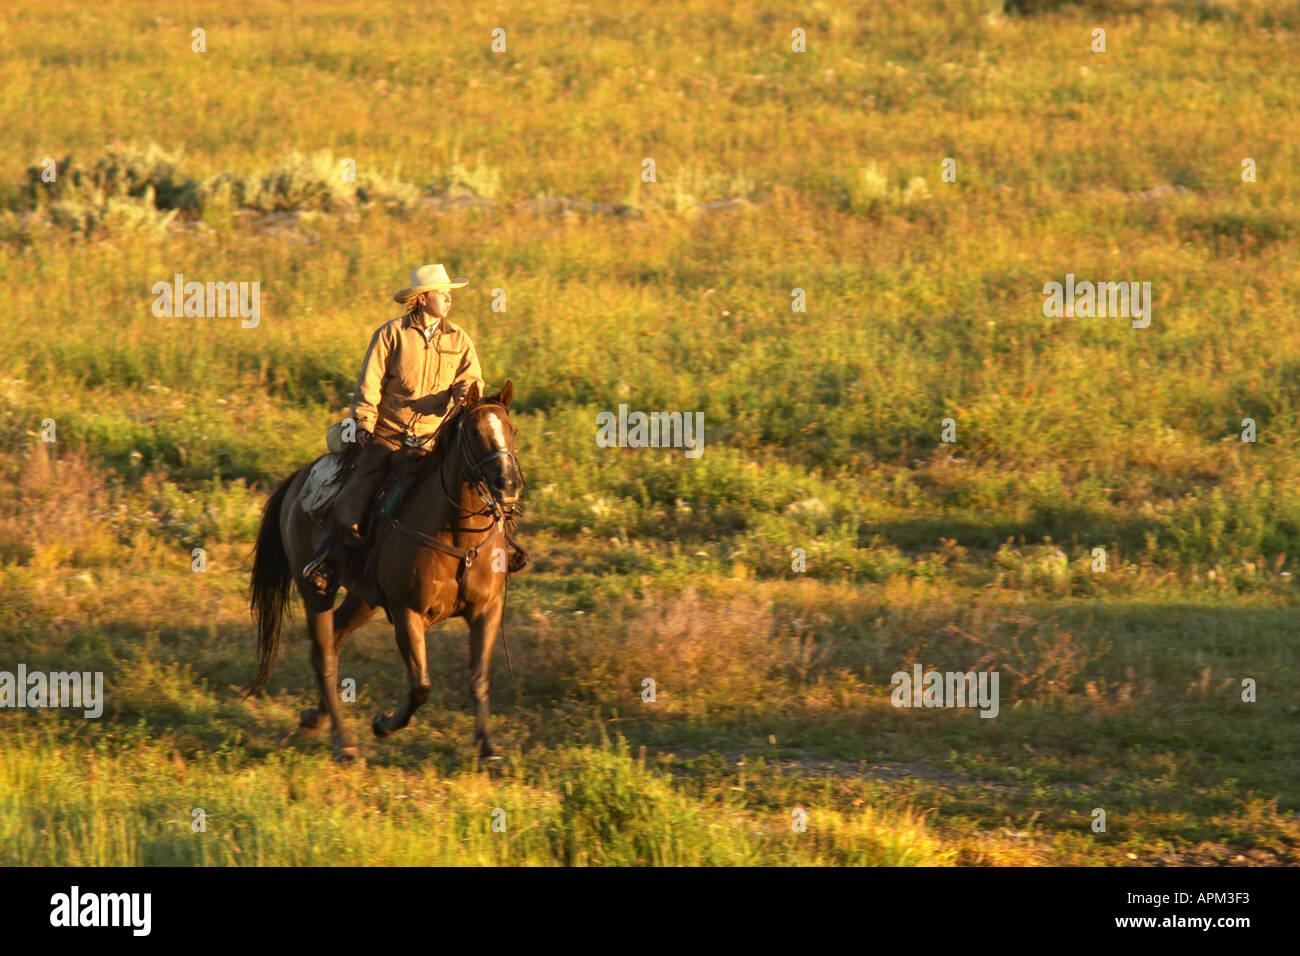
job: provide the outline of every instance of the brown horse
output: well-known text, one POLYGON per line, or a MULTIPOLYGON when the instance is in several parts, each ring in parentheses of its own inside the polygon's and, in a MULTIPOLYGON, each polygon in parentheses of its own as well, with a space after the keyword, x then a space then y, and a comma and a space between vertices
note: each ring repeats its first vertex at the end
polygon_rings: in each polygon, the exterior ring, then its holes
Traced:
POLYGON ((491 652, 502 623, 507 583, 508 523, 513 521, 524 482, 515 451, 515 428, 507 413, 514 389, 509 381, 497 396, 482 397, 475 382, 462 406, 442 425, 433 450, 413 464, 415 480, 392 519, 373 518, 371 574, 360 574, 354 566, 339 571, 323 595, 300 576, 324 532, 296 503, 311 466, 304 467, 283 481, 265 505, 254 553, 249 603, 258 627, 260 667, 244 696, 263 690, 275 665, 290 584, 296 584, 304 606, 312 644, 311 658, 320 692, 320 706, 302 711, 298 730, 313 733, 329 716, 336 756, 341 762, 357 758, 358 751, 342 720, 338 688, 338 655, 344 639, 384 604, 395 627, 397 645, 408 670, 408 695, 401 708, 373 717, 372 731, 381 738, 406 726, 414 712, 427 701, 432 687, 426 664, 425 628, 454 616, 465 619, 470 629, 468 686, 478 716, 475 737, 482 759, 494 756, 488 733, 491 652), (333 606, 340 582, 348 591, 339 608, 333 606))

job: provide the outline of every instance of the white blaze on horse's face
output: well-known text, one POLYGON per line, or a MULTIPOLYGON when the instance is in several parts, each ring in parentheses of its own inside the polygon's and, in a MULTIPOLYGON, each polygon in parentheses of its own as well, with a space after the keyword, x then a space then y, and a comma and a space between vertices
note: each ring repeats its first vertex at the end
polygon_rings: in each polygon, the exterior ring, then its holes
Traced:
POLYGON ((488 414, 494 446, 493 447, 494 451, 507 449, 506 440, 503 423, 497 414, 493 411, 488 414))
POLYGON ((471 481, 484 482, 498 502, 509 505, 516 501, 522 489, 523 481, 509 443, 504 416, 489 407, 484 407, 483 414, 488 419, 487 435, 481 429, 477 440, 488 446, 481 460, 474 464, 469 458, 470 450, 464 443, 464 431, 461 432, 462 450, 471 481), (507 460, 513 467, 507 466, 507 460))

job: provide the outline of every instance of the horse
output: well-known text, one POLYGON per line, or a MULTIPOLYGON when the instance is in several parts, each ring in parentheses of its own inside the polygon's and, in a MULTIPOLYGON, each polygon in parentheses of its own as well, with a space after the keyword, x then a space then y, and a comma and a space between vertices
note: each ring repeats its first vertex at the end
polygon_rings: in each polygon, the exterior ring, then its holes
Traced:
POLYGON ((325 531, 295 503, 312 466, 304 466, 281 482, 264 507, 254 551, 248 600, 258 633, 259 670, 242 695, 247 697, 264 689, 275 665, 292 584, 298 586, 312 643, 311 658, 320 694, 319 706, 302 710, 297 730, 311 735, 329 717, 336 760, 356 761, 360 754, 342 719, 338 689, 338 656, 344 640, 383 604, 394 626, 397 646, 407 668, 408 694, 401 707, 374 716, 371 730, 380 739, 406 727, 415 711, 426 702, 432 689, 426 663, 425 629, 454 616, 466 620, 469 630, 468 690, 476 711, 475 742, 481 759, 496 759, 488 733, 491 653, 502 624, 508 579, 507 546, 520 550, 509 536, 525 483, 515 448, 516 428, 508 414, 514 387, 509 380, 496 396, 484 397, 475 381, 461 404, 441 425, 432 449, 412 464, 414 480, 393 518, 372 517, 370 573, 358 572, 352 562, 332 576, 324 594, 300 575, 325 531), (340 583, 348 590, 340 607, 333 607, 340 583))

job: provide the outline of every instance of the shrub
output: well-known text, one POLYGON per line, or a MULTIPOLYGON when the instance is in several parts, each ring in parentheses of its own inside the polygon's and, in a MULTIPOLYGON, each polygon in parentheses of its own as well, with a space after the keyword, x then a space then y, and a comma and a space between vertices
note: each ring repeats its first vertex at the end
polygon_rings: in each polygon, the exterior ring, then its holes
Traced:
POLYGON ((192 210, 198 207, 198 185, 194 179, 179 175, 176 170, 178 157, 151 143, 143 149, 132 146, 113 146, 88 166, 78 166, 70 156, 56 165, 56 180, 48 183, 42 181, 40 166, 28 167, 22 191, 31 206, 39 205, 45 200, 64 203, 66 207, 90 206, 103 208, 115 201, 136 200, 144 207, 160 210, 192 210))

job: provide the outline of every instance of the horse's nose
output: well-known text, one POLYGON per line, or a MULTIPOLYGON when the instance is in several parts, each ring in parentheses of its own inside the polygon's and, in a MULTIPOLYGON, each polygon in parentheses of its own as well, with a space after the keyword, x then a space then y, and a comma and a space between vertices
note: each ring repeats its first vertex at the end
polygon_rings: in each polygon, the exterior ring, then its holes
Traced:
POLYGON ((493 488, 503 502, 510 503, 517 499, 522 486, 515 475, 506 469, 494 476, 493 483, 493 488))
POLYGON ((500 473, 494 478, 493 485, 494 490, 502 500, 508 502, 513 500, 517 497, 518 487, 512 476, 505 473, 500 473))

